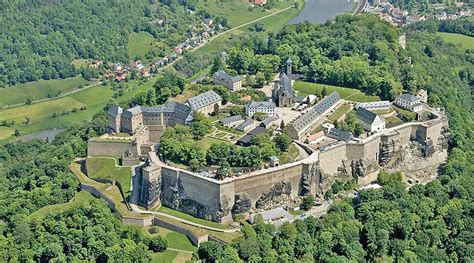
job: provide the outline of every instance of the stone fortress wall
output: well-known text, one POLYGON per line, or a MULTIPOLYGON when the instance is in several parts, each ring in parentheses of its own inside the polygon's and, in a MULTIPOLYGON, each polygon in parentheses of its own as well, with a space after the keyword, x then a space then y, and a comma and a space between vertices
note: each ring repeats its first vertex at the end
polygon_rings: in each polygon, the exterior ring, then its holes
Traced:
MULTIPOLYGON (((142 169, 142 180, 139 190, 140 204, 147 208, 162 205, 202 218, 215 221, 228 223, 233 221, 233 216, 259 210, 265 210, 280 206, 299 204, 302 196, 309 194, 321 196, 334 180, 341 176, 351 175, 363 179, 369 174, 374 174, 392 160, 415 141, 427 152, 423 163, 427 165, 438 165, 447 158, 447 140, 445 136, 447 132, 448 122, 445 116, 437 116, 439 118, 425 122, 416 122, 404 124, 355 142, 338 142, 333 145, 314 152, 306 159, 225 179, 220 181, 164 164, 159 160, 154 151, 148 153, 149 161, 142 169)), ((103 155, 101 151, 94 149, 102 147, 116 151, 124 150, 126 146, 111 144, 101 144, 97 142, 89 142, 89 155, 103 155)), ((358 180, 366 183, 371 181, 365 180, 358 180)), ((414 168, 412 164, 405 168, 414 168)))

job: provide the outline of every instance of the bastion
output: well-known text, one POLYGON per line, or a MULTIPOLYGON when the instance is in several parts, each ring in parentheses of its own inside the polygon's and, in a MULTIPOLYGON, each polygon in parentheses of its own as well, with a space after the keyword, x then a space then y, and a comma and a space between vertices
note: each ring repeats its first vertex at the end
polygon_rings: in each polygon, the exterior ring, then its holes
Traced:
POLYGON ((440 165, 447 157, 447 146, 449 138, 448 120, 443 110, 439 109, 430 121, 406 123, 374 134, 366 138, 352 141, 337 141, 333 144, 313 151, 308 145, 298 141, 294 141, 308 150, 309 157, 298 161, 274 167, 258 170, 219 180, 169 165, 160 160, 158 148, 154 146, 147 130, 138 130, 129 138, 106 137, 89 140, 88 151, 89 156, 104 155, 117 156, 134 165, 140 165, 139 185, 133 185, 133 191, 139 196, 138 203, 148 209, 163 205, 198 217, 218 222, 231 223, 238 214, 248 215, 252 213, 277 207, 298 206, 305 195, 322 196, 335 180, 342 178, 353 177, 362 185, 371 182, 367 178, 383 169, 397 170, 412 169, 414 164, 398 163, 405 150, 415 147, 421 154, 419 161, 419 168, 428 165, 440 165))

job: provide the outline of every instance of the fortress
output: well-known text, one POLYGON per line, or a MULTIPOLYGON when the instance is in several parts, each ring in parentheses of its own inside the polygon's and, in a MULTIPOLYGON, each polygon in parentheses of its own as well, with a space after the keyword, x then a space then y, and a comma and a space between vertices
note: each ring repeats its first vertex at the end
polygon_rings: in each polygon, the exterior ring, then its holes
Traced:
POLYGON ((359 185, 367 185, 376 178, 376 174, 382 169, 407 172, 440 165, 447 157, 447 148, 449 137, 448 120, 443 109, 432 110, 430 120, 407 123, 375 133, 366 138, 350 141, 338 141, 328 146, 315 149, 299 141, 294 141, 309 153, 309 157, 302 160, 219 180, 166 164, 160 160, 156 144, 162 131, 168 126, 187 123, 190 111, 181 105, 169 104, 163 107, 153 108, 136 107, 126 111, 115 107, 109 111, 110 130, 130 132, 131 136, 126 138, 108 136, 92 139, 88 142, 88 154, 92 156, 105 155, 121 157, 123 165, 138 165, 140 173, 137 174, 139 184, 133 186, 133 190, 138 196, 138 203, 148 209, 162 205, 205 219, 227 223, 232 222, 237 214, 244 214, 283 206, 299 204, 304 196, 308 194, 322 196, 335 180, 352 177, 357 179, 359 185), (413 156, 414 160, 406 161, 404 156, 413 156))

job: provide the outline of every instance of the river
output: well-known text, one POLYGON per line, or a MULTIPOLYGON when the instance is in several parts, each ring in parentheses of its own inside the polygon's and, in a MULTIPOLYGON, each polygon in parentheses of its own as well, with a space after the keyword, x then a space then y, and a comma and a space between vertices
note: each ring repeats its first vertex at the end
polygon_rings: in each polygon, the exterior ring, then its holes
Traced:
POLYGON ((347 12, 352 13, 354 7, 357 3, 352 0, 305 0, 305 6, 302 12, 296 17, 289 21, 290 24, 294 24, 306 21, 313 23, 323 23, 328 20, 333 18, 340 14, 347 12))

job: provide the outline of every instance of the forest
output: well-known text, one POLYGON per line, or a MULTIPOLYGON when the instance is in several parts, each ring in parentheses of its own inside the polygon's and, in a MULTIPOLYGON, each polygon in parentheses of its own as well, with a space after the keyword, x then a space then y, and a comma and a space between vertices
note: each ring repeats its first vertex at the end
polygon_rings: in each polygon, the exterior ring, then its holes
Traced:
MULTIPOLYGON (((440 170, 441 176, 426 185, 414 186, 407 190, 400 180, 400 174, 381 173, 378 180, 383 188, 364 191, 356 198, 343 200, 333 205, 328 215, 320 219, 310 218, 290 224, 286 224, 277 232, 273 226, 260 223, 242 228, 243 237, 225 246, 214 242, 204 243, 195 256, 207 262, 297 262, 372 261, 376 260, 417 261, 427 262, 438 261, 472 262, 474 253, 474 181, 474 143, 472 101, 474 54, 469 50, 461 50, 455 45, 446 43, 434 34, 423 28, 406 28, 408 42, 406 51, 398 47, 398 31, 373 16, 352 17, 343 15, 335 21, 321 25, 302 24, 286 26, 280 33, 271 35, 266 41, 256 41, 246 38, 232 46, 238 49, 246 49, 249 54, 277 57, 284 62, 289 56, 293 60, 295 71, 310 80, 348 86, 389 98, 404 90, 410 92, 425 88, 428 92, 430 106, 444 107, 448 113, 451 131, 450 152, 447 163, 440 170)), ((0 147, 0 262, 33 261, 41 262, 54 261, 148 261, 151 251, 160 251, 166 247, 161 240, 149 240, 134 229, 123 225, 101 201, 95 200, 64 211, 58 210, 42 219, 31 218, 30 214, 49 205, 65 203, 78 194, 78 183, 68 169, 73 158, 86 156, 86 141, 106 131, 105 109, 88 122, 67 129, 50 142, 36 141, 10 144, 0 147)), ((215 146, 211 154, 199 156, 202 162, 216 163, 230 160, 221 152, 228 152, 227 147, 215 146)), ((172 83, 182 84, 165 78, 156 84, 155 89, 167 88, 172 83)), ((238 63, 237 55, 232 65, 251 65, 238 63)), ((154 89, 150 101, 157 101, 154 89)), ((12 8, 2 3, 2 11, 12 8)), ((232 69, 246 71, 250 67, 232 69)))
POLYGON ((30 0, 1 1, 0 34, 0 87, 43 79, 51 79, 72 77, 78 74, 77 69, 72 63, 74 59, 97 59, 115 63, 119 62, 126 63, 135 58, 130 58, 127 51, 127 46, 130 33, 134 32, 145 31, 149 33, 169 50, 184 39, 189 30, 189 26, 195 25, 202 17, 188 15, 183 5, 165 5, 153 0, 96 1, 90 0, 83 1, 77 0, 68 1, 30 0), (157 25, 158 20, 161 24, 157 25))
MULTIPOLYGON (((408 42, 406 51, 397 46, 399 32, 384 22, 370 16, 355 17, 343 16, 337 18, 335 23, 327 23, 323 25, 300 24, 287 26, 277 34, 270 37, 265 46, 254 46, 255 41, 243 41, 232 47, 256 54, 275 54, 285 61, 289 56, 294 64, 294 71, 313 81, 350 87, 391 99, 403 90, 412 93, 420 89, 426 89, 429 94, 429 105, 436 107, 444 107, 449 116, 452 137, 448 162, 440 169, 441 176, 424 186, 418 185, 406 190, 399 174, 380 173, 378 182, 384 186, 380 189, 363 191, 357 198, 343 200, 332 207, 328 215, 320 219, 309 218, 290 224, 286 224, 277 232, 273 226, 261 223, 243 228, 244 237, 226 246, 215 243, 208 243, 201 246, 196 257, 207 262, 227 261, 232 262, 246 261, 253 262, 284 262, 297 260, 302 262, 369 261, 431 262, 436 261, 471 262, 474 254, 473 225, 474 164, 472 98, 474 66, 474 56, 471 50, 463 50, 452 44, 446 43, 434 34, 432 27, 414 26, 405 30, 408 42)), ((226 67, 237 70, 234 65, 248 65, 241 56, 239 63, 227 63, 226 67)), ((465 28, 465 21, 450 22, 452 28, 465 28)))

